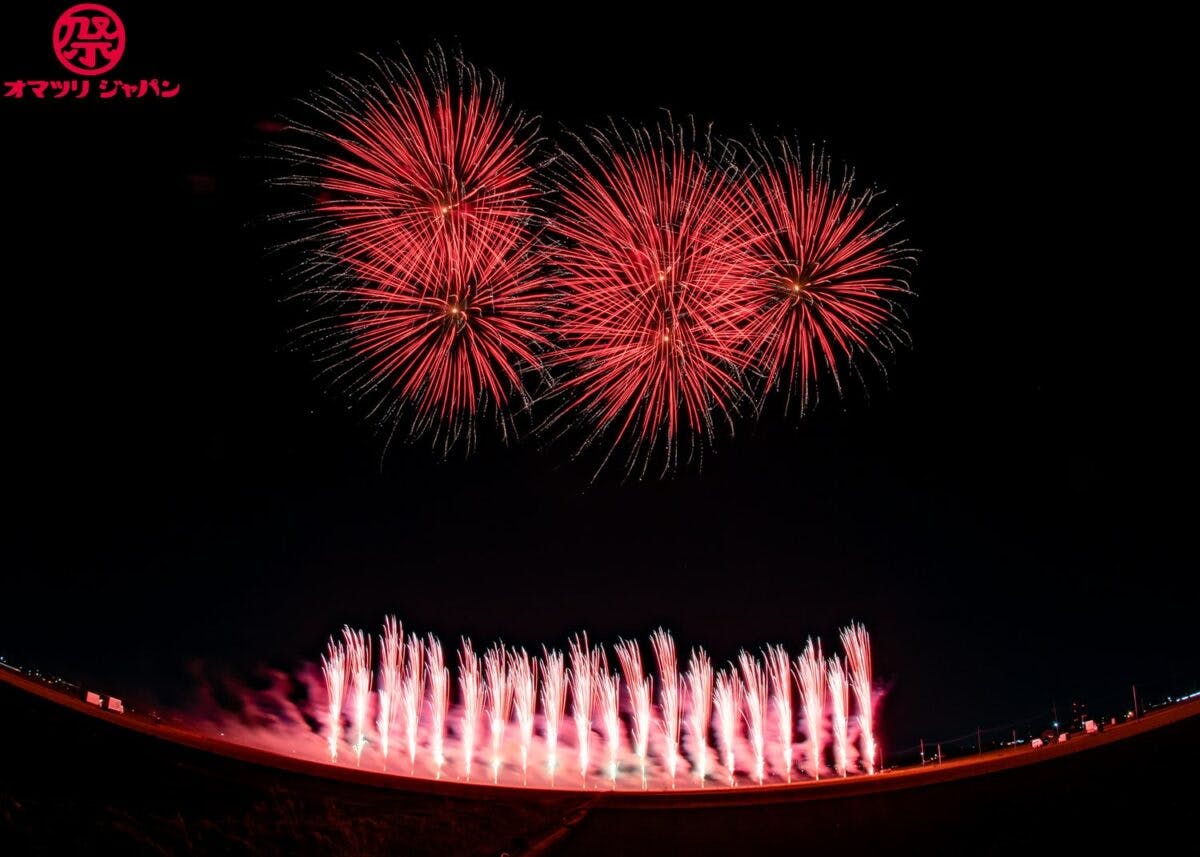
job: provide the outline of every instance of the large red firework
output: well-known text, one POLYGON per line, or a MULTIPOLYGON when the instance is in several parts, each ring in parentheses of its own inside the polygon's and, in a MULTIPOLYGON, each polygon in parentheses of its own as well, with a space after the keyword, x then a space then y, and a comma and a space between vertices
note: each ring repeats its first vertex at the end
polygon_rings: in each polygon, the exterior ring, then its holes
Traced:
POLYGON ((446 447, 462 437, 471 442, 477 417, 494 408, 504 429, 513 402, 528 402, 522 375, 541 366, 537 355, 544 345, 546 281, 531 222, 534 216, 533 160, 537 148, 530 123, 504 106, 500 84, 459 61, 451 68, 442 52, 430 53, 421 71, 408 62, 377 62, 374 77, 363 82, 340 77, 332 88, 310 100, 321 120, 303 128, 311 141, 310 148, 292 150, 309 173, 295 182, 316 191, 316 263, 308 274, 318 281, 317 294, 333 300, 335 309, 321 330, 323 342, 332 342, 338 377, 372 400, 376 412, 392 419, 411 413, 413 433, 433 430, 446 447))
POLYGON ((425 274, 425 269, 479 255, 492 246, 503 251, 523 238, 536 191, 532 179, 536 143, 532 123, 504 106, 502 85, 459 59, 451 69, 444 54, 437 50, 427 55, 423 74, 407 60, 397 63, 379 61, 375 78, 364 83, 340 77, 336 86, 312 99, 312 104, 329 122, 314 130, 322 145, 313 159, 319 167, 320 200, 317 210, 325 224, 333 253, 340 259, 364 259, 391 275, 425 274))
POLYGON ((348 333, 349 360, 362 393, 377 394, 384 409, 398 416, 404 406, 412 406, 414 432, 444 427, 443 440, 450 445, 465 431, 469 444, 475 416, 489 405, 506 412, 515 400, 529 404, 521 376, 540 367, 539 353, 548 343, 542 332, 550 320, 545 310, 547 289, 540 255, 522 247, 510 253, 491 250, 454 266, 442 261, 428 267, 425 277, 392 278, 374 262, 356 260, 353 264, 361 282, 347 290, 351 301, 338 320, 348 333))
POLYGON ((778 387, 799 395, 801 411, 808 407, 822 365, 828 368, 840 393, 842 389, 841 367, 853 366, 856 358, 865 357, 879 364, 881 350, 890 351, 902 334, 893 299, 909 290, 902 280, 909 257, 903 242, 892 238, 894 224, 872 213, 873 194, 868 191, 855 195, 849 173, 839 184, 831 180, 829 160, 814 154, 806 166, 791 145, 781 142, 775 150, 760 144, 755 171, 744 186, 746 205, 750 212, 748 249, 755 267, 744 288, 746 344, 743 365, 755 368, 764 378, 763 394, 778 387))
POLYGON ((507 107, 499 81, 435 49, 421 65, 380 60, 363 80, 343 77, 308 101, 315 120, 295 124, 309 142, 286 150, 299 168, 289 183, 310 193, 314 202, 301 217, 311 226, 306 273, 331 311, 314 327, 339 379, 391 422, 409 415, 414 433, 433 431, 446 447, 464 437, 470 446, 481 416, 495 412, 507 434, 513 412, 533 399, 524 382, 548 366, 560 377, 550 424, 564 430, 582 427, 583 445, 605 444, 605 463, 617 448, 626 451, 626 473, 660 464, 665 471, 706 448, 719 422, 729 425, 742 397, 782 389, 805 410, 825 370, 841 392, 844 372, 865 357, 876 362, 904 336, 895 309, 909 257, 886 217, 875 213, 871 192, 855 193, 850 176, 833 182, 828 160, 815 154, 805 161, 791 144, 757 145, 748 159, 676 123, 598 131, 558 162, 554 215, 539 235, 539 141, 533 123, 507 107))
POLYGON ((560 204, 552 224, 563 245, 555 253, 564 298, 558 331, 562 343, 553 360, 570 371, 560 387, 564 400, 556 419, 575 416, 589 424, 588 443, 607 433, 614 448, 628 440, 630 468, 645 468, 661 449, 665 468, 676 464, 681 439, 687 437, 693 450, 712 435, 715 415, 727 418, 741 390, 737 372, 738 320, 743 312, 737 290, 746 272, 743 248, 746 216, 735 176, 714 152, 710 142, 683 128, 670 126, 596 133, 579 158, 572 158, 561 183, 560 204))

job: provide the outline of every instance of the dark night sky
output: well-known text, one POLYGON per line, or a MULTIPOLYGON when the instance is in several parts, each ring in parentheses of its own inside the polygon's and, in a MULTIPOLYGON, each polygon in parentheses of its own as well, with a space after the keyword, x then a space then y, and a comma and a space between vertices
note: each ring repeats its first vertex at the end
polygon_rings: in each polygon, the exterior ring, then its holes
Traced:
MULTIPOLYGON (((373 627, 387 610, 415 628, 519 642, 559 641, 581 626, 607 639, 669 625, 684 648, 702 641, 719 657, 775 639, 798 649, 809 632, 829 638, 852 616, 873 630, 878 674, 893 687, 881 714, 890 747, 1025 717, 1076 697, 1119 706, 1132 680, 1161 694, 1197 683, 1191 496, 1195 473, 1192 367, 1182 312, 1195 267, 1181 262, 1185 223, 1170 208, 1185 193, 1172 71, 1143 64, 1133 73, 1104 38, 1083 42, 1068 21, 992 20, 925 27, 919 21, 807 18, 803 32, 737 8, 737 18, 660 20, 597 9, 586 26, 520 12, 478 18, 449 3, 440 21, 337 4, 308 18, 288 4, 241 4, 228 14, 120 2, 130 39, 121 75, 181 79, 184 91, 172 102, 2 102, 5 220, 6 505, 0 653, 124 688, 171 686, 192 657, 233 665, 316 655, 327 633, 345 621, 373 627), (567 448, 487 446, 469 460, 438 461, 425 446, 391 446, 315 379, 313 365, 289 347, 297 314, 278 263, 263 250, 280 236, 262 220, 283 201, 263 187, 273 170, 257 122, 277 116, 333 69, 359 69, 356 51, 426 48, 436 38, 506 78, 510 97, 553 131, 614 115, 653 121, 661 108, 714 121, 719 132, 796 130, 889 191, 921 256, 911 306, 913 344, 864 395, 826 401, 800 426, 773 413, 719 443, 702 470, 662 482, 625 484, 568 461, 567 448)), ((3 79, 55 76, 49 29, 63 4, 19 10, 6 26, 3 79)))

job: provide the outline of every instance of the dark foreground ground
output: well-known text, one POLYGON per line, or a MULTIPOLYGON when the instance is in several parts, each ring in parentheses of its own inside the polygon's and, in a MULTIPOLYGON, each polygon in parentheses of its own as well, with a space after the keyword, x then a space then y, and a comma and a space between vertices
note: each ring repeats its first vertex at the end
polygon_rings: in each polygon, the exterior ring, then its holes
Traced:
POLYGON ((1135 843, 1137 852, 1153 853, 1168 845, 1194 850, 1197 817, 1195 777, 1200 755, 1200 704, 1048 750, 993 755, 911 772, 814 786, 686 795, 587 795, 412 782, 385 788, 377 776, 343 770, 341 782, 310 774, 308 765, 282 760, 292 771, 260 764, 252 752, 236 758, 203 750, 207 738, 187 747, 153 734, 157 727, 94 712, 6 679, 0 684, 0 855, 35 853, 175 854, 180 853, 273 854, 605 854, 632 855, 797 853, 811 848, 846 853, 1045 853, 1053 849, 1110 851, 1120 843, 1135 843))

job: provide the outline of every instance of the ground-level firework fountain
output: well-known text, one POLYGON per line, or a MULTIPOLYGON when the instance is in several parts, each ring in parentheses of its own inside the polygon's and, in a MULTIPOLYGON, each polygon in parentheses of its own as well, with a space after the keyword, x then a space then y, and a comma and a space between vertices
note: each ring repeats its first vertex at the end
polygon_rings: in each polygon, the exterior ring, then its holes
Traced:
POLYGON ((329 761, 346 763, 339 747, 347 741, 358 765, 386 770, 388 749, 398 744, 408 750, 410 775, 470 780, 474 763, 488 770, 493 784, 581 789, 662 789, 794 782, 800 773, 815 781, 824 772, 874 774, 877 765, 870 639, 865 627, 855 622, 839 633, 845 654, 825 659, 819 640, 811 640, 793 663, 782 646, 768 646, 758 655, 746 650, 716 673, 704 649, 692 649, 685 675, 679 673, 674 638, 661 628, 650 637, 658 677, 648 673, 637 640, 621 640, 613 647, 620 670, 612 670, 605 646, 590 646, 584 633, 570 640, 568 653, 543 646, 541 657, 496 642, 481 658, 467 638, 459 649, 457 681, 452 683, 441 642, 433 635, 407 637, 395 617, 387 617, 380 634, 378 680, 372 683, 371 637, 348 627, 331 640, 322 661, 327 699, 320 712, 329 761), (562 729, 568 701, 575 730, 562 729), (791 699, 797 690, 801 710, 794 712, 791 699), (459 698, 451 708, 451 691, 456 686, 459 698))

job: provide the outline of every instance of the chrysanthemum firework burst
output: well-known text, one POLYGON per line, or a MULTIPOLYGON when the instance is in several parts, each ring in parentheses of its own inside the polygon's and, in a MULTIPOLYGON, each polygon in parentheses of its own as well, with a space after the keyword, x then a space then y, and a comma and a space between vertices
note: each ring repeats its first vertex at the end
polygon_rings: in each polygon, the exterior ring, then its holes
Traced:
POLYGON ((567 157, 552 229, 562 241, 554 255, 561 277, 560 347, 552 361, 567 372, 560 389, 564 398, 556 419, 586 423, 589 443, 606 434, 613 447, 628 442, 629 469, 644 468, 661 451, 666 469, 677 463, 681 441, 687 440, 689 453, 712 435, 715 421, 728 417, 741 390, 736 365, 738 339, 737 322, 743 311, 737 288, 746 274, 744 199, 738 193, 738 177, 722 153, 707 137, 673 124, 660 127, 595 132, 578 157, 567 157))
POLYGON ((334 86, 309 100, 322 121, 308 129, 316 143, 304 159, 318 167, 313 182, 321 192, 316 210, 327 229, 326 237, 337 259, 365 259, 389 273, 404 277, 480 255, 485 249, 502 250, 523 239, 536 194, 533 175, 537 137, 532 122, 506 106, 501 82, 459 59, 451 61, 439 50, 429 52, 420 68, 407 59, 375 61, 376 72, 367 80, 338 77, 334 86))
POLYGON ((903 241, 894 236, 895 223, 876 211, 872 191, 855 192, 852 173, 835 182, 829 158, 813 153, 806 161, 791 143, 758 143, 753 174, 744 185, 746 205, 750 212, 748 249, 753 261, 753 272, 741 293, 747 309, 744 366, 753 367, 763 378, 763 393, 779 388, 799 397, 802 412, 812 401, 819 372, 828 369, 840 394, 843 372, 862 357, 880 364, 882 352, 889 352, 904 337, 894 299, 909 291, 903 279, 911 256, 903 241))
POLYGON ((384 272, 366 261, 356 261, 352 267, 361 275, 358 283, 345 289, 348 300, 337 321, 345 335, 345 377, 352 389, 372 399, 393 418, 411 410, 415 432, 445 427, 447 443, 456 440, 459 432, 473 432, 475 419, 491 406, 502 411, 525 405, 529 399, 522 377, 540 368, 539 352, 546 346, 545 282, 539 258, 528 249, 512 257, 501 254, 484 256, 461 266, 429 271, 426 279, 389 280, 384 272))
POLYGON ((749 150, 673 122, 595 130, 556 158, 553 174, 543 175, 545 149, 533 120, 509 107, 498 79, 435 49, 421 61, 377 59, 363 77, 340 76, 305 103, 306 118, 288 123, 303 139, 282 149, 294 172, 279 183, 301 191, 307 201, 289 220, 305 231, 295 245, 306 252, 296 270, 310 285, 320 317, 306 329, 335 387, 363 401, 384 427, 431 435, 444 454, 457 443, 470 448, 487 421, 507 440, 531 405, 552 401, 540 424, 602 449, 601 468, 616 454, 627 473, 667 472, 700 456, 723 424, 731 430, 740 404, 780 390, 806 410, 826 373, 838 390, 864 360, 877 363, 905 336, 896 309, 911 256, 869 191, 855 191, 851 173, 836 181, 825 156, 801 156, 795 144, 756 142, 749 150), (541 194, 549 187, 554 204, 549 217, 541 194))
POLYGON ((389 423, 410 418, 414 435, 432 430, 445 448, 462 439, 471 444, 479 417, 495 412, 504 431, 512 427, 508 416, 529 402, 524 379, 541 368, 539 353, 545 345, 547 281, 532 225, 536 192, 532 177, 538 146, 532 123, 505 107, 501 85, 460 60, 450 64, 442 52, 431 52, 420 69, 409 62, 378 61, 369 81, 339 77, 329 90, 309 100, 318 120, 302 127, 310 145, 290 149, 302 175, 293 182, 315 193, 312 262, 306 271, 319 297, 333 299, 324 323, 316 326, 338 382, 370 403, 373 412, 389 423))

